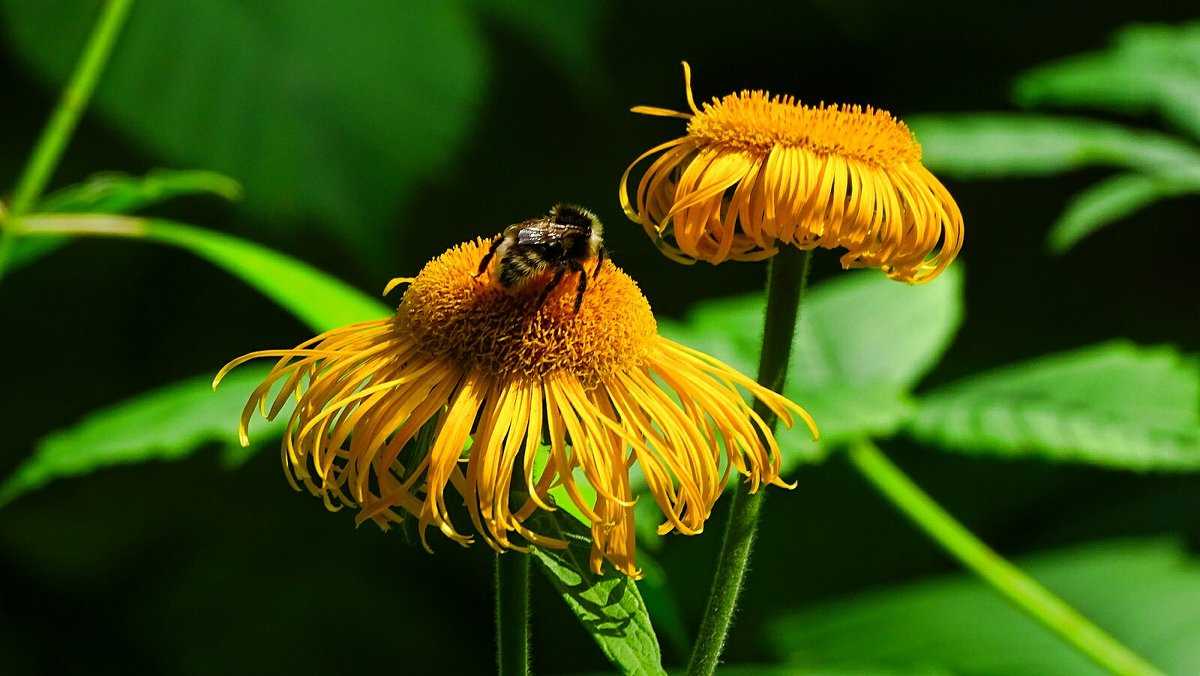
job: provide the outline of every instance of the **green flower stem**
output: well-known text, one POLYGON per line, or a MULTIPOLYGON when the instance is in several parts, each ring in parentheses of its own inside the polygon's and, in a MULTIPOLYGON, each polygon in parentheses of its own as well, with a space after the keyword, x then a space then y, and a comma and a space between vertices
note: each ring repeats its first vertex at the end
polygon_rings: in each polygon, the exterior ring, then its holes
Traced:
MULTIPOLYGON (((766 491, 749 494, 744 484, 734 490, 723 543, 706 609, 688 667, 688 674, 709 676, 715 672, 738 601, 766 491)), ((805 291, 812 252, 784 246, 771 260, 768 276, 763 345, 760 357, 758 383, 774 391, 780 391, 785 380, 801 303, 805 291)), ((760 402, 756 400, 754 408, 770 429, 774 430, 777 420, 776 416, 760 402)))
POLYGON ((73 73, 14 190, 10 211, 12 219, 23 215, 32 208, 46 186, 96 86, 127 16, 133 0, 107 0, 73 73))
POLYGON ((57 165, 98 82, 124 23, 133 0, 107 0, 72 75, 16 184, 7 215, 0 206, 0 279, 4 274, 17 235, 11 226, 21 216, 29 212, 37 202, 57 165))
POLYGON ((520 552, 512 551, 497 554, 495 571, 497 654, 498 671, 501 676, 526 676, 529 672, 529 577, 531 556, 520 552))
POLYGON ((987 546, 942 508, 895 465, 868 439, 860 439, 850 447, 849 456, 852 463, 879 491, 913 522, 947 551, 1012 602, 1103 667, 1116 674, 1158 675, 1162 673, 1134 653, 987 546))

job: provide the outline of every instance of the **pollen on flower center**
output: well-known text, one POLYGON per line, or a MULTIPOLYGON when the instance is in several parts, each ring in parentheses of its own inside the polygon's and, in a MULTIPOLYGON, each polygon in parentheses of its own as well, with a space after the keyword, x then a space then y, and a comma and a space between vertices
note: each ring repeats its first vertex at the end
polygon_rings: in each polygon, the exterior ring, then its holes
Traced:
POLYGON ((464 366, 480 368, 495 375, 542 377, 561 369, 577 377, 587 387, 593 387, 612 373, 640 365, 654 346, 658 329, 649 305, 633 280, 607 260, 593 279, 594 262, 585 263, 588 285, 578 314, 574 312, 576 276, 570 272, 538 309, 537 298, 552 273, 514 290, 505 290, 487 273, 477 276, 478 267, 490 244, 481 239, 454 247, 426 265, 406 290, 395 320, 414 335, 422 348, 432 355, 447 357, 464 366))
POLYGON ((803 148, 819 156, 835 155, 843 158, 854 159, 884 168, 921 161, 921 149, 909 127, 886 111, 857 105, 819 105, 812 107, 798 103, 790 96, 771 98, 767 92, 756 90, 731 94, 707 104, 689 120, 688 133, 702 142, 760 153, 779 145, 803 148))

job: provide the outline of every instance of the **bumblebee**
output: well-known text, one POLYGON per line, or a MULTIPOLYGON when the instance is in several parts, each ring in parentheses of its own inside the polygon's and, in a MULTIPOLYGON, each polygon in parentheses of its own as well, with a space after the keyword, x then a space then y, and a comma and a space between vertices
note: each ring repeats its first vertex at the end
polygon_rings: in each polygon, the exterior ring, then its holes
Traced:
POLYGON ((578 314, 587 286, 588 275, 583 264, 593 258, 597 261, 590 275, 594 281, 607 257, 602 237, 602 224, 592 212, 584 208, 560 202, 552 208, 546 216, 510 225, 494 239, 488 252, 481 261, 476 277, 484 274, 493 258, 498 257, 499 261, 494 275, 503 288, 512 289, 547 269, 555 272, 538 297, 535 310, 543 305, 551 291, 559 285, 569 271, 578 275, 574 312, 578 314))

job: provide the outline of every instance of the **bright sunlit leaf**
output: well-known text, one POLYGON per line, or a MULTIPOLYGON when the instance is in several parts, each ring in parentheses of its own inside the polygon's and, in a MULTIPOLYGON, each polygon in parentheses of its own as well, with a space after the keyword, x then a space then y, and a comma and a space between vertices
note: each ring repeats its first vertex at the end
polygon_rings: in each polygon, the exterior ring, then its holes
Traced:
POLYGON ((1144 348, 1121 342, 1114 342, 1030 361, 985 373, 936 390, 923 398, 908 430, 916 438, 954 452, 1011 457, 1038 457, 1057 462, 1074 462, 1119 469, 1171 471, 1200 469, 1200 370, 1196 362, 1167 347, 1144 348))
POLYGON ((789 385, 814 389, 832 385, 865 385, 882 383, 904 391, 912 389, 923 376, 937 364, 961 324, 963 309, 963 266, 951 266, 934 281, 919 285, 906 285, 889 279, 875 271, 862 271, 839 275, 813 289, 802 304, 797 347, 794 353, 789 378, 789 385))
MULTIPOLYGON (((775 655, 792 666, 836 673, 874 673, 886 670, 903 673, 1095 675, 1103 670, 998 595, 977 578, 964 574, 877 591, 783 615, 768 625, 768 644, 775 655)), ((1116 541, 1020 560, 1021 567, 1075 608, 1168 674, 1200 673, 1200 652, 1196 651, 1195 637, 1200 635, 1200 567, 1176 544, 1160 541, 1116 541)))
POLYGON ((1133 130, 1116 124, 1092 120, 1027 114, 972 113, 940 116, 928 115, 910 117, 908 121, 922 146, 924 162, 931 170, 947 175, 968 178, 1051 175, 1087 166, 1121 167, 1182 183, 1200 186, 1200 149, 1181 139, 1157 132, 1133 130))
MULTIPOLYGON (((639 674, 666 674, 661 665, 661 652, 645 604, 633 579, 609 568, 603 576, 597 576, 589 570, 590 537, 586 528, 572 517, 553 512, 538 511, 533 529, 539 533, 569 541, 567 549, 553 549, 534 547, 532 551, 545 575, 607 657, 622 673, 639 674)), ((521 554, 510 553, 504 555, 517 556, 521 554)))
POLYGON ((1121 29, 1109 50, 1075 56, 1034 69, 1021 77, 1014 87, 1016 99, 1024 105, 1090 106, 1136 113, 1154 111, 1200 140, 1200 24, 1193 23, 1180 26, 1154 25, 1134 25, 1121 29))
MULTIPOLYGON (((157 460, 171 461, 183 459, 205 445, 216 444, 240 456, 236 422, 251 392, 265 378, 268 368, 250 366, 236 370, 225 379, 214 394, 211 374, 206 374, 151 391, 92 413, 75 426, 51 434, 40 441, 32 454, 0 486, 0 506, 58 479, 83 475, 108 467, 157 460)), ((282 430, 284 418, 272 423, 261 422, 254 435, 255 440, 276 439, 282 430)))

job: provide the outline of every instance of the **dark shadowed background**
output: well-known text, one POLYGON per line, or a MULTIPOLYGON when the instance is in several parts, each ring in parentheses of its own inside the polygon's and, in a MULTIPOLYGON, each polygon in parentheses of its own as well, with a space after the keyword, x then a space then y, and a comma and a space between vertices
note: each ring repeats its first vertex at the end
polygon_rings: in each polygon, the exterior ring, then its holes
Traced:
MULTIPOLYGON (((247 194, 239 204, 189 197, 154 212, 277 247, 373 294, 460 240, 491 235, 564 199, 589 206, 605 220, 611 257, 637 280, 659 314, 676 317, 698 299, 761 288, 764 265, 680 266, 667 263, 619 210, 616 181, 637 154, 682 132, 680 121, 633 115, 634 104, 685 107, 680 60, 691 62, 697 100, 749 87, 789 93, 807 101, 872 103, 898 114, 1008 109, 1011 79, 1036 64, 1104 47, 1115 29, 1132 22, 1181 22, 1199 14, 1190 2, 997 3, 814 1, 776 4, 582 2, 553 7, 474 0, 434 3, 144 1, 136 4, 108 73, 53 181, 59 187, 104 170, 141 174, 157 167, 213 169, 241 180, 247 194)), ((435 556, 353 519, 287 487, 273 444, 233 471, 212 451, 175 463, 149 463, 57 482, 0 510, 0 671, 7 673, 454 673, 492 670, 491 551, 434 538, 435 556)), ((0 474, 8 474, 44 436, 100 407, 181 378, 215 372, 227 359, 255 349, 292 346, 310 330, 242 283, 182 251, 132 241, 80 240, 0 282, 0 421, 0 474)), ((959 337, 928 385, 1033 355, 1115 338, 1200 350, 1195 256, 1200 247, 1196 196, 1164 201, 1085 240, 1067 256, 1051 256, 1042 242, 1068 196, 1109 172, 1091 169, 1056 178, 967 182, 947 179, 966 220, 967 316, 959 337)), ((836 457, 800 471, 796 490, 771 494, 745 598, 726 657, 735 664, 769 660, 760 628, 770 614, 957 568, 897 515, 836 457)), ((1165 534, 1200 542, 1200 482, 1193 476, 1161 476, 948 456, 896 441, 888 449, 934 496, 1005 554, 1018 555, 1102 538, 1165 534)), ((13 185, 99 6, 96 2, 4 0, 0 2, 0 187, 13 185)), ((540 674, 606 670, 606 660, 547 586, 534 584, 533 665, 540 674)), ((658 555, 692 631, 702 610, 724 515, 722 502, 705 536, 668 538, 658 555)), ((837 256, 824 251, 816 257, 814 282, 838 274, 837 256)), ((684 659, 664 640, 668 665, 684 659)))

